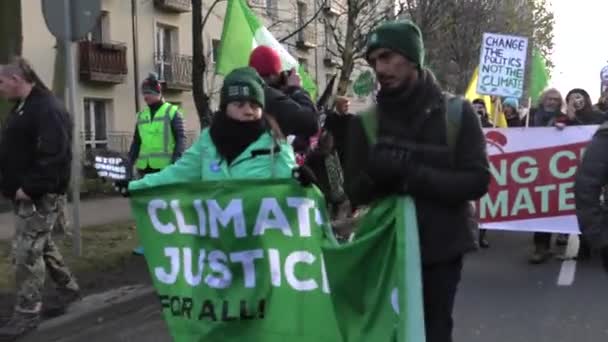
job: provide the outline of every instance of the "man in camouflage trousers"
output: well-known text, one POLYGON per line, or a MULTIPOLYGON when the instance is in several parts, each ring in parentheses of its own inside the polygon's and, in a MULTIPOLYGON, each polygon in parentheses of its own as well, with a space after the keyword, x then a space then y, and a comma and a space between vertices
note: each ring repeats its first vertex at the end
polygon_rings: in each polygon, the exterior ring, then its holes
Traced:
POLYGON ((0 188, 4 196, 13 202, 16 226, 12 252, 16 276, 16 302, 12 318, 0 331, 0 341, 13 341, 38 326, 42 309, 42 293, 47 270, 63 299, 60 306, 51 310, 56 314, 63 312, 69 303, 80 298, 78 284, 64 263, 60 252, 51 237, 52 230, 57 221, 61 206, 60 202, 68 187, 70 177, 72 126, 70 116, 59 101, 40 80, 26 61, 22 59, 17 59, 10 64, 0 66, 0 96, 16 103, 4 123, 0 143, 0 188))

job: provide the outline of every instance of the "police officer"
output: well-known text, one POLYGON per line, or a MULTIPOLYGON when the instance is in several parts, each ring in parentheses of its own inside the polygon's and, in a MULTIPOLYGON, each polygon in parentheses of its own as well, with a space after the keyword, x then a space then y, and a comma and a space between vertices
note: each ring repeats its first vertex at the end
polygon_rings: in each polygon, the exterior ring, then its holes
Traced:
MULTIPOLYGON (((141 88, 147 108, 137 114, 137 121, 129 155, 129 163, 136 168, 140 177, 157 172, 170 165, 180 158, 185 148, 185 136, 183 116, 176 105, 163 101, 161 85, 156 74, 151 73, 143 82, 141 88)), ((143 248, 139 247, 134 250, 135 254, 143 255, 143 248)))
POLYGON ((16 303, 12 318, 0 331, 0 341, 12 341, 38 326, 42 307, 42 294, 47 271, 56 284, 63 299, 59 309, 61 314, 69 303, 80 298, 79 286, 64 262, 61 253, 53 241, 51 233, 58 216, 61 196, 65 194, 70 180, 72 129, 71 118, 60 102, 39 79, 28 63, 22 59, 16 59, 11 64, 0 66, 0 96, 16 102, 5 123, 0 142, 0 166, 2 194, 13 202, 16 226, 13 244, 13 258, 16 274, 16 303))

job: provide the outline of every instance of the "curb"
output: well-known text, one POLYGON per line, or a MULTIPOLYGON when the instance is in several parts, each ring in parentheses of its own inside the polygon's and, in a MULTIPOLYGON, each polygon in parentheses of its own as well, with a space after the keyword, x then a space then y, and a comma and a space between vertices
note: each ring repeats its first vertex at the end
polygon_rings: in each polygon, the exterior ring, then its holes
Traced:
POLYGON ((152 286, 136 285, 123 287, 99 294, 95 294, 84 298, 83 300, 72 305, 66 314, 43 322, 36 330, 20 339, 21 342, 52 341, 59 340, 83 330, 84 327, 99 325, 106 321, 110 321, 114 319, 118 319, 124 315, 139 310, 142 306, 158 302, 158 298, 155 290, 152 286))

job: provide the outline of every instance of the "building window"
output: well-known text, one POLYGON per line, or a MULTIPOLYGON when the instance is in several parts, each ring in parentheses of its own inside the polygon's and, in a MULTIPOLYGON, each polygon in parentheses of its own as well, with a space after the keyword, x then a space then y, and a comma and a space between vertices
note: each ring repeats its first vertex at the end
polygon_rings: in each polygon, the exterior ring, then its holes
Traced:
POLYGON ((264 0, 265 4, 266 13, 269 17, 274 18, 276 18, 278 13, 277 0, 264 0))
POLYGON ((100 16, 95 26, 92 31, 87 34, 87 38, 89 41, 100 42, 105 42, 110 41, 110 36, 109 31, 110 33, 109 11, 102 11, 100 16))
POLYGON ((330 73, 326 74, 326 86, 328 86, 330 82, 334 75, 335 74, 328 74, 330 73))
POLYGON ((212 60, 215 64, 218 60, 220 51, 221 41, 222 40, 214 39, 212 41, 212 60))
MULTIPOLYGON (((306 3, 298 1, 297 6, 297 21, 298 27, 303 27, 306 22, 307 18, 307 12, 308 8, 306 3)), ((299 41, 303 41, 301 42, 307 41, 307 32, 306 27, 298 32, 299 41)))
POLYGON ((177 51, 178 32, 177 28, 161 24, 157 24, 156 30, 155 49, 155 60, 156 70, 161 80, 172 80, 171 69, 172 71, 171 65, 177 51))
POLYGON ((107 148, 108 143, 107 124, 107 117, 108 101, 96 99, 84 99, 84 140, 86 149, 92 149, 107 148))
POLYGON ((308 71, 308 60, 305 58, 298 58, 298 64, 304 68, 304 70, 308 71))

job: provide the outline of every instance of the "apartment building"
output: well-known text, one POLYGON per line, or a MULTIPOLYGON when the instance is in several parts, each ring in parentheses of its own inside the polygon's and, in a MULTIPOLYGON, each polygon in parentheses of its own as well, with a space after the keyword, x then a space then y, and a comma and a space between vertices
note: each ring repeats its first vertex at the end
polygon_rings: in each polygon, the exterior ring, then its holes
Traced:
MULTIPOLYGON (((77 113, 81 118, 84 145, 87 149, 107 147, 117 151, 126 151, 130 146, 138 109, 145 106, 138 85, 151 72, 157 72, 162 80, 166 100, 179 105, 183 109, 189 140, 194 140, 198 133, 199 124, 192 96, 192 9, 190 0, 102 0, 102 14, 97 25, 87 37, 76 43, 77 103, 77 113)), ((318 0, 249 0, 250 7, 254 10, 278 40, 298 31, 284 42, 284 47, 305 66, 317 84, 320 94, 334 74, 339 72, 337 59, 328 52, 336 49, 331 34, 323 24, 323 17, 335 16, 344 11, 346 0, 327 0, 321 9, 318 0), (317 16, 302 30, 297 30, 318 12, 317 16)), ((22 1, 23 34, 23 55, 31 61, 43 81, 49 85, 53 84, 56 51, 54 38, 45 25, 40 1, 22 1)), ((208 17, 203 33, 205 50, 208 63, 205 79, 205 86, 212 99, 212 106, 217 105, 222 78, 214 73, 220 42, 227 1, 219 1, 210 12, 211 1, 203 1, 203 14, 208 17)))
MULTIPOLYGON (((164 94, 167 100, 181 106, 185 115, 186 128, 192 140, 199 125, 192 99, 191 86, 192 55, 191 4, 190 0, 102 0, 102 14, 97 25, 87 37, 76 43, 77 105, 77 114, 82 116, 81 127, 86 148, 97 148, 108 147, 114 150, 126 151, 129 147, 136 121, 137 106, 145 106, 139 90, 139 84, 151 72, 157 72, 163 82, 164 94), (134 26, 133 4, 137 14, 134 26)), ((49 85, 53 84, 56 49, 55 39, 45 25, 40 1, 22 1, 23 34, 23 55, 31 61, 43 81, 49 85)))

